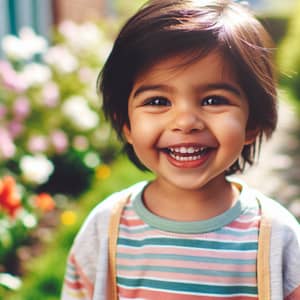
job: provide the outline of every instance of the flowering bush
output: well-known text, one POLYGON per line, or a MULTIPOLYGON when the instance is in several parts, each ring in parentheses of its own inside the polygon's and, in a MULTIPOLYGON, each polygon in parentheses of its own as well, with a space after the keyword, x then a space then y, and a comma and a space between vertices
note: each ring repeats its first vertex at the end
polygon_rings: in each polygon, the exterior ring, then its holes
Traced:
MULTIPOLYGON (((16 267, 16 263, 12 265, 9 262, 8 257, 15 259, 16 254, 16 250, 28 237, 29 232, 38 224, 39 219, 44 213, 52 211, 56 205, 54 200, 49 194, 43 193, 36 195, 28 193, 21 185, 17 184, 14 178, 10 176, 6 176, 0 179, 0 285, 4 285, 9 278, 9 283, 13 277, 7 275, 10 273, 17 273, 16 267)), ((15 280, 11 282, 19 282, 15 280)))
MULTIPOLYGON (((0 60, 0 287, 17 288, 20 282, 11 275, 19 272, 12 269, 31 232, 39 223, 40 218, 54 209, 57 201, 58 207, 65 209, 66 194, 77 195, 89 186, 91 179, 105 168, 105 163, 111 160, 118 149, 118 143, 111 133, 109 125, 105 122, 101 110, 101 100, 96 93, 96 78, 110 47, 110 43, 99 26, 88 22, 79 26, 67 20, 59 26, 52 45, 44 38, 35 34, 30 28, 23 28, 17 36, 5 36, 2 41, 2 47, 5 59, 0 60), (55 193, 60 194, 56 196, 56 203, 52 197, 55 193)), ((76 215, 70 209, 61 214, 61 224, 69 225, 75 223, 76 215)))
POLYGON ((14 173, 22 183, 31 189, 42 190, 48 189, 52 192, 72 193, 76 187, 75 194, 80 192, 87 187, 97 166, 113 157, 118 145, 115 138, 111 138, 111 132, 100 111, 101 102, 96 93, 95 86, 97 75, 111 46, 100 27, 90 23, 78 25, 66 20, 58 28, 54 45, 49 46, 47 41, 42 37, 37 35, 29 28, 24 28, 20 31, 19 36, 6 36, 2 41, 2 47, 7 59, 0 61, 0 174, 14 173), (58 188, 59 183, 63 189, 58 188))

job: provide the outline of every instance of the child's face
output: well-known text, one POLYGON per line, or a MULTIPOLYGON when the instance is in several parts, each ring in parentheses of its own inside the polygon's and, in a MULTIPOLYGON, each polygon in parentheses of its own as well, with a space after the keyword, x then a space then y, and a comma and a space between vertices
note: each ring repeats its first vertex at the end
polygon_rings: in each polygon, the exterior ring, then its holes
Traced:
POLYGON ((128 107, 130 129, 125 125, 124 133, 128 141, 133 147, 141 162, 157 175, 157 180, 183 189, 198 189, 203 187, 212 180, 225 176, 225 172, 237 159, 246 143, 251 143, 254 138, 247 137, 246 129, 249 112, 247 99, 239 85, 230 65, 216 52, 212 52, 207 56, 185 67, 175 67, 183 63, 183 57, 177 56, 161 61, 149 69, 137 78, 129 98, 128 107))

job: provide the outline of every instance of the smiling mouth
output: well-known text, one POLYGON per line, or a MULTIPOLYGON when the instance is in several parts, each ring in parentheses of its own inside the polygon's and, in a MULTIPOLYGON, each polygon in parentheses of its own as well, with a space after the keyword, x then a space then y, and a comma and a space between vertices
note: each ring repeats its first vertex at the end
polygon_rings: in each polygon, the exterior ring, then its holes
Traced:
POLYGON ((214 148, 208 147, 188 146, 189 147, 181 146, 179 147, 173 147, 165 148, 164 151, 165 152, 176 161, 184 162, 187 161, 196 161, 201 159, 210 152, 214 148))

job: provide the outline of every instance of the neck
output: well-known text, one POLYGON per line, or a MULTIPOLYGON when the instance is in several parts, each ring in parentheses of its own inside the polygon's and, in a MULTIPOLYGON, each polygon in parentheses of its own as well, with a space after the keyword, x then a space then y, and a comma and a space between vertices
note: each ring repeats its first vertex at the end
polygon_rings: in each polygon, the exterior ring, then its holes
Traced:
POLYGON ((146 207, 153 213, 161 217, 177 221, 194 221, 207 220, 220 214, 231 208, 234 204, 238 196, 239 192, 237 188, 226 180, 224 176, 215 180, 196 190, 186 190, 162 184, 160 182, 154 181, 147 187, 144 193, 144 202, 146 207))

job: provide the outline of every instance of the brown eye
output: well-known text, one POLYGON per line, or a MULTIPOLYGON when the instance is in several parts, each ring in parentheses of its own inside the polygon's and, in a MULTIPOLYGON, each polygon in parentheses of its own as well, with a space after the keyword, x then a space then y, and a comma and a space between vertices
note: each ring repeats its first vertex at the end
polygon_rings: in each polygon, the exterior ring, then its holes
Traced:
POLYGON ((145 102, 145 105, 158 106, 170 106, 171 104, 169 100, 163 97, 154 97, 150 99, 145 102))
POLYGON ((202 104, 203 106, 214 105, 225 105, 229 103, 229 101, 225 98, 221 96, 210 96, 203 99, 202 104))

